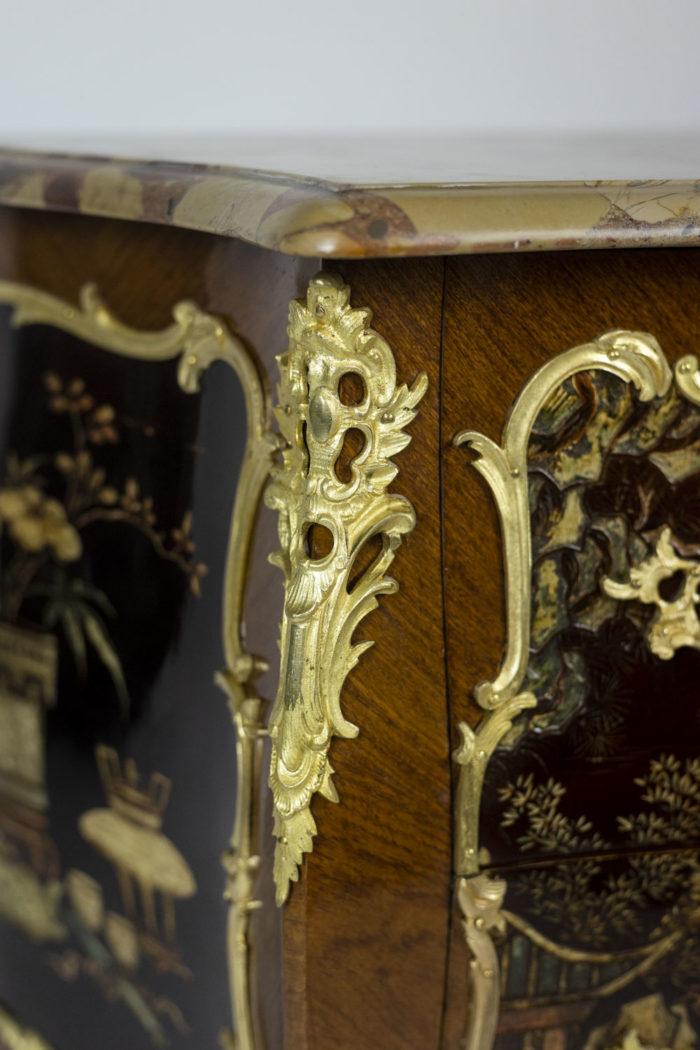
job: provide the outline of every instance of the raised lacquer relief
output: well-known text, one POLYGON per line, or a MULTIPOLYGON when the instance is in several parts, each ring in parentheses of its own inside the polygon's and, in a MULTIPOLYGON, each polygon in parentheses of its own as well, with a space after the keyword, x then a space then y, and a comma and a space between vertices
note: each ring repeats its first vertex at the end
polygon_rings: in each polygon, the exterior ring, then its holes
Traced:
POLYGON ((700 805, 698 599, 700 580, 700 413, 695 360, 687 357, 676 368, 675 381, 655 340, 639 334, 615 333, 555 358, 534 377, 514 406, 501 449, 475 434, 459 435, 484 457, 474 463, 491 483, 502 519, 508 578, 509 632, 506 659, 497 680, 479 687, 477 698, 487 712, 474 733, 464 726, 456 861, 468 944, 473 956, 466 1044, 471 1050, 678 1050, 695 1046, 700 1033, 700 805))

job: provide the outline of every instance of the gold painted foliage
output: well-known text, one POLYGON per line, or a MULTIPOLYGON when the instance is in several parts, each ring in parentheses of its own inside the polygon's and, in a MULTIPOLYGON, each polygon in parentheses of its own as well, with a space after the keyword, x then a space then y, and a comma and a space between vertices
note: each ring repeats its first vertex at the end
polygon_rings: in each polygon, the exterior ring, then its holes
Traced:
POLYGON ((0 488, 0 521, 6 524, 10 535, 24 551, 35 554, 48 549, 59 562, 72 562, 78 559, 82 552, 82 542, 76 528, 68 522, 65 507, 56 500, 48 497, 35 485, 22 485, 17 487, 0 488))
POLYGON ((602 849, 605 845, 604 839, 593 829, 593 823, 583 815, 570 819, 561 813, 559 807, 566 793, 565 787, 550 777, 545 784, 535 784, 534 773, 518 775, 514 784, 509 783, 499 791, 499 799, 509 803, 502 815, 501 827, 510 827, 517 823, 525 813, 527 817, 527 828, 516 840, 522 850, 540 849, 566 853, 588 849, 602 849))
POLYGON ((0 1044, 10 1050, 52 1050, 48 1043, 36 1032, 26 1028, 17 1021, 15 1017, 2 1007, 0 1007, 0 1044))
POLYGON ((663 755, 652 761, 648 775, 635 779, 635 784, 644 789, 641 799, 653 808, 650 813, 642 813, 618 819, 619 828, 627 833, 632 841, 641 845, 656 844, 667 841, 691 843, 700 839, 700 758, 688 759, 683 763, 672 754, 663 755))
POLYGON ((67 413, 73 416, 84 417, 90 441, 95 444, 112 443, 117 444, 119 436, 115 421, 116 414, 112 404, 96 404, 94 398, 87 392, 83 378, 74 378, 65 384, 59 376, 50 372, 44 375, 44 384, 50 394, 49 407, 55 414, 67 413))
POLYGON ((597 850, 597 855, 525 872, 516 884, 519 893, 527 895, 529 913, 556 924, 561 930, 561 939, 587 945, 605 945, 617 936, 628 938, 642 931, 645 919, 660 905, 671 908, 671 921, 688 921, 688 915, 696 915, 693 886, 700 885, 700 861, 697 851, 668 852, 658 848, 677 842, 692 847, 700 833, 700 759, 681 760, 674 755, 662 755, 650 762, 648 774, 635 780, 647 809, 617 818, 618 829, 625 837, 624 847, 655 847, 647 852, 633 852, 622 870, 611 871, 603 855, 613 847, 584 815, 572 817, 562 812, 567 790, 552 778, 538 785, 532 775, 520 776, 501 790, 500 797, 505 804, 500 826, 521 831, 515 840, 524 851, 537 849, 557 856, 597 850))
MULTIPOLYGON (((50 412, 68 419, 73 448, 31 456, 23 460, 12 452, 7 457, 4 482, 0 488, 0 619, 12 623, 34 617, 39 602, 42 626, 50 631, 60 624, 81 676, 87 673, 87 649, 91 646, 111 676, 123 710, 128 706, 128 695, 118 655, 111 640, 106 621, 116 614, 107 596, 84 578, 83 565, 85 531, 96 522, 118 524, 141 532, 161 559, 173 563, 188 580, 192 593, 198 595, 206 567, 195 559, 191 511, 187 511, 179 524, 168 529, 160 527, 153 497, 143 491, 138 477, 129 474, 121 484, 113 481, 99 459, 100 448, 120 442, 119 416, 112 405, 96 401, 80 377, 64 380, 52 371, 43 376, 50 412)), ((145 434, 153 435, 153 429, 145 426, 145 434)))

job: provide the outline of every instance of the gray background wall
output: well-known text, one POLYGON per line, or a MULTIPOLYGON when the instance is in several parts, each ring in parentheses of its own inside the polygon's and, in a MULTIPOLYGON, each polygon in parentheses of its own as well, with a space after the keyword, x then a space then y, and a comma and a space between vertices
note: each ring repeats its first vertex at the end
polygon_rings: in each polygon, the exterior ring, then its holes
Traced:
POLYGON ((0 138, 43 133, 184 133, 374 129, 420 130, 495 129, 541 130, 694 129, 700 128, 700 4, 695 0, 389 0, 245 0, 66 0, 3 0, 2 15, 3 52, 0 67, 0 138))

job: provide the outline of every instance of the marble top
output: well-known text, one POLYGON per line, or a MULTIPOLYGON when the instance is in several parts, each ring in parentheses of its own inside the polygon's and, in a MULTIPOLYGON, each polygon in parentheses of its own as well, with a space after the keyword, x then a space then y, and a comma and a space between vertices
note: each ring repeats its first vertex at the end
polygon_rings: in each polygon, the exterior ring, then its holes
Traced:
POLYGON ((285 253, 316 257, 376 257, 639 246, 700 244, 700 139, 678 135, 648 139, 619 136, 534 138, 454 136, 448 139, 427 135, 408 139, 365 138, 196 140, 72 141, 13 142, 0 149, 0 204, 172 225, 241 239, 285 253))

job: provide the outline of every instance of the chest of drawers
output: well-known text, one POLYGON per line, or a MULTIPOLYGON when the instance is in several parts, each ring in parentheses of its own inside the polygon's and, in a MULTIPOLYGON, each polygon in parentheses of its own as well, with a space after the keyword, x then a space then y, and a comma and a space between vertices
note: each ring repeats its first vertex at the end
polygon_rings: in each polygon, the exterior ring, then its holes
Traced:
MULTIPOLYGON (((0 1046, 213 1048, 245 1050, 691 1050, 700 1032, 699 886, 700 398, 696 352, 700 322, 700 202, 693 180, 584 183, 555 168, 550 180, 470 177, 466 168, 436 176, 351 178, 322 155, 315 170, 243 148, 237 166, 188 161, 172 146, 152 162, 5 150, 0 168, 0 295, 3 345, 0 398, 0 1046)), ((652 161, 631 160, 630 176, 656 171, 652 161)))

